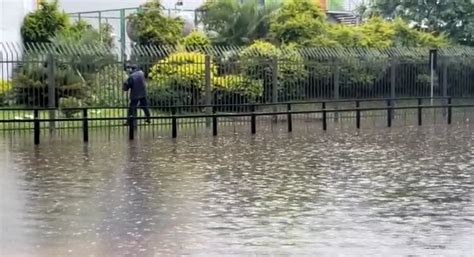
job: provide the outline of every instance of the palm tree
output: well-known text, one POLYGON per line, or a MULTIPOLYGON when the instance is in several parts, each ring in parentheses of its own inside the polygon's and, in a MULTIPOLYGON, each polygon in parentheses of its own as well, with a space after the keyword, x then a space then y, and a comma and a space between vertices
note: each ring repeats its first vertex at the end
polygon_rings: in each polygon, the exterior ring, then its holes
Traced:
POLYGON ((200 21, 210 37, 215 44, 222 44, 241 45, 259 39, 266 38, 268 32, 270 16, 279 8, 280 4, 274 2, 263 5, 259 4, 257 0, 245 0, 241 1, 231 0, 215 0, 206 2, 200 9, 201 14, 200 21))

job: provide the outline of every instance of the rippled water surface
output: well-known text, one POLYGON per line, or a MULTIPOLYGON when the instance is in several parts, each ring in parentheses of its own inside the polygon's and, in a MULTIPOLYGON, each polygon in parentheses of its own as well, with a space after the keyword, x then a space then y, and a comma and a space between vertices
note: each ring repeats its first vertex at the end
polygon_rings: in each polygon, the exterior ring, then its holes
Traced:
POLYGON ((0 256, 268 256, 474 256, 474 160, 473 129, 468 126, 454 127, 379 129, 365 132, 305 133, 262 133, 254 138, 246 134, 235 136, 184 138, 175 142, 167 138, 137 140, 131 143, 122 138, 91 142, 88 146, 78 142, 45 142, 38 148, 31 147, 31 142, 21 143, 5 140, 0 142, 0 256))

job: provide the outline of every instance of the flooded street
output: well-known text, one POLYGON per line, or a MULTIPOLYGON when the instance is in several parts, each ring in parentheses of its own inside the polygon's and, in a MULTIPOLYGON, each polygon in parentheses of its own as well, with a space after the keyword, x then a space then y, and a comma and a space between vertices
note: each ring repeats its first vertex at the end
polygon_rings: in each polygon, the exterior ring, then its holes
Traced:
POLYGON ((39 147, 33 147, 30 138, 22 142, 0 141, 0 256, 304 256, 474 256, 474 129, 467 125, 456 126, 416 127, 321 133, 261 133, 253 137, 247 133, 217 137, 192 137, 174 141, 168 138, 128 142, 125 138, 96 140, 87 145, 79 141, 52 143, 43 142, 39 147))

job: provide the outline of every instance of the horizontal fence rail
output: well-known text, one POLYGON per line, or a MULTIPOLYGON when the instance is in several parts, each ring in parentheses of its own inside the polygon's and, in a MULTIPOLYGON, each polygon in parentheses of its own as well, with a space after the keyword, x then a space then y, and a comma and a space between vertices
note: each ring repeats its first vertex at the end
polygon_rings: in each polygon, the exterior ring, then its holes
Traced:
MULTIPOLYGON (((294 115, 303 114, 321 114, 320 118, 323 130, 327 131, 328 114, 351 112, 355 112, 356 128, 361 129, 361 117, 363 113, 374 111, 386 111, 387 127, 391 127, 394 117, 393 112, 397 110, 417 110, 417 115, 418 125, 421 126, 423 122, 423 110, 428 109, 442 109, 446 111, 444 116, 447 124, 452 124, 453 109, 462 108, 474 108, 474 104, 452 104, 452 98, 448 98, 444 104, 437 105, 427 104, 423 104, 423 98, 417 98, 417 105, 395 106, 393 102, 401 99, 390 99, 386 100, 386 106, 382 107, 361 107, 361 103, 365 101, 370 102, 374 99, 356 100, 354 107, 348 108, 327 108, 327 104, 331 101, 314 101, 310 103, 322 105, 320 109, 304 110, 293 110, 296 106, 309 103, 293 102, 295 103, 286 103, 286 111, 258 111, 255 104, 251 106, 251 111, 236 113, 216 113, 217 106, 213 106, 213 111, 208 114, 204 113, 194 114, 177 114, 178 107, 173 107, 172 115, 156 116, 152 116, 148 119, 155 120, 171 120, 172 139, 177 137, 180 120, 187 119, 211 119, 212 127, 212 133, 215 137, 218 133, 218 124, 220 118, 233 117, 250 117, 250 130, 253 135, 257 132, 256 125, 257 117, 276 117, 284 114, 287 118, 288 133, 293 131, 293 119, 294 115)), ((31 109, 33 119, 29 120, 22 120, 8 119, 0 120, 0 123, 33 123, 34 144, 40 144, 40 132, 42 124, 66 121, 73 121, 82 122, 83 139, 84 143, 89 141, 89 123, 93 121, 128 121, 129 140, 133 140, 135 136, 135 131, 137 127, 136 121, 147 119, 143 117, 126 116, 122 117, 108 117, 96 118, 88 117, 89 108, 84 107, 80 108, 71 108, 71 110, 80 110, 83 116, 79 118, 40 118, 39 111, 51 111, 51 109, 31 109)), ((273 104, 266 104, 269 106, 275 105, 273 104)))

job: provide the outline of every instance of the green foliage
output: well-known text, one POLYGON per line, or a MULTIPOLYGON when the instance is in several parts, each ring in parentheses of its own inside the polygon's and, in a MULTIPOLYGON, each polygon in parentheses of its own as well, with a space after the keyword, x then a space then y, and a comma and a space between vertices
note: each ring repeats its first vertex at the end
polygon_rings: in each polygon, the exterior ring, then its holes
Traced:
POLYGON ((328 25, 326 29, 326 33, 312 39, 310 45, 320 47, 338 47, 377 48, 400 47, 443 47, 449 45, 449 40, 443 35, 435 35, 431 33, 421 31, 411 27, 404 21, 398 18, 392 21, 388 21, 378 16, 374 16, 369 19, 359 26, 349 26, 340 24, 328 25))
POLYGON ((207 48, 211 46, 211 41, 203 32, 196 30, 192 32, 188 35, 189 36, 184 37, 182 41, 183 46, 188 50, 192 51, 193 50, 201 50, 207 48))
POLYGON ((228 0, 218 0, 214 1, 208 0, 201 8, 202 12, 201 21, 205 29, 210 34, 213 42, 217 44, 227 44, 240 45, 249 43, 257 39, 262 39, 267 37, 271 15, 279 8, 279 4, 275 2, 268 3, 263 9, 259 4, 257 0, 246 0, 242 1, 228 0))
POLYGON ((50 42, 50 38, 54 36, 58 33, 67 28, 69 24, 69 17, 63 12, 59 10, 58 0, 50 2, 44 0, 39 2, 39 6, 38 10, 27 15, 24 19, 21 29, 21 33, 24 43, 41 43, 50 42))
POLYGON ((423 32, 410 27, 406 22, 400 19, 396 19, 393 21, 387 21, 378 16, 374 16, 367 21, 360 27, 356 27, 360 32, 361 37, 360 46, 365 47, 370 47, 381 48, 398 46, 411 47, 439 47, 446 46, 449 42, 443 35, 437 36, 427 32, 423 32))
POLYGON ((66 44, 70 47, 84 45, 93 45, 94 47, 98 47, 113 48, 113 36, 112 38, 113 29, 111 25, 107 23, 101 25, 101 26, 98 30, 94 28, 90 24, 83 20, 79 20, 74 23, 66 28, 60 31, 52 37, 50 38, 50 42, 56 45, 66 45, 66 44))
POLYGON ((241 75, 223 75, 225 76, 213 77, 212 84, 215 90, 218 91, 230 93, 238 95, 245 96, 249 97, 253 99, 254 98, 262 95, 263 91, 263 86, 262 81, 249 78, 249 77, 241 75))
POLYGON ((59 104, 61 111, 67 118, 72 118, 78 113, 82 111, 79 109, 67 109, 70 108, 78 108, 83 107, 83 104, 81 100, 74 97, 68 97, 66 98, 61 98, 59 104))
POLYGON ((323 10, 312 0, 289 0, 284 3, 281 9, 272 17, 270 25, 270 37, 273 41, 281 43, 296 43, 303 46, 308 44, 308 43, 326 32, 327 23, 326 20, 326 16, 323 10))
POLYGON ((12 92, 12 82, 8 80, 4 80, 0 79, 0 106, 6 105, 12 92))
POLYGON ((369 17, 375 15, 380 15, 385 18, 392 19, 399 17, 410 23, 414 23, 417 27, 422 28, 430 32, 443 33, 447 35, 455 41, 461 44, 468 45, 474 45, 474 2, 469 0, 432 1, 434 0, 423 1, 387 0, 376 0, 360 9, 362 15, 369 17))
POLYGON ((184 24, 184 21, 178 17, 175 18, 169 17, 163 12, 163 8, 159 0, 150 0, 143 5, 142 5, 139 11, 129 16, 129 24, 133 34, 131 38, 136 39, 136 43, 148 45, 174 45, 180 41, 184 24))
POLYGON ((270 101, 272 94, 272 88, 276 86, 280 96, 287 100, 294 99, 302 96, 301 82, 306 78, 307 74, 304 67, 304 60, 297 50, 294 45, 290 45, 279 48, 269 42, 261 41, 256 41, 251 45, 242 50, 240 54, 240 58, 243 74, 255 80, 259 80, 263 81, 264 87, 264 100, 270 101), (273 84, 274 73, 275 71, 278 85, 273 84))
POLYGON ((88 105, 95 106, 102 106, 106 107, 113 106, 126 106, 127 102, 122 90, 122 86, 123 82, 127 79, 127 73, 123 69, 122 65, 109 65, 104 67, 96 74, 92 88, 92 92, 88 100, 88 105))
POLYGON ((14 77, 17 96, 17 100, 22 103, 32 106, 47 106, 49 101, 48 96, 48 76, 53 75, 56 89, 55 93, 57 100, 63 97, 68 97, 72 96, 79 99, 83 99, 90 96, 91 87, 94 83, 96 73, 104 67, 114 62, 114 57, 110 48, 112 42, 110 33, 111 31, 108 26, 102 27, 103 31, 100 32, 84 21, 79 21, 57 32, 55 36, 50 39, 50 43, 47 48, 31 48, 23 54, 24 65, 17 67, 14 77), (54 65, 53 72, 51 75, 47 67, 49 65, 54 65), (50 61, 54 58, 54 62, 50 61))
MULTIPOLYGON (((197 52, 191 52, 179 51, 170 55, 166 58, 160 61, 151 68, 150 77, 152 80, 149 86, 149 96, 152 106, 204 104, 203 96, 205 92, 206 58, 205 54, 197 52)), ((211 83, 211 88, 216 102, 228 104, 235 103, 235 99, 239 99, 239 103, 250 101, 256 97, 261 96, 263 91, 263 85, 261 80, 251 78, 243 74, 234 74, 217 76, 217 68, 212 59, 210 63, 211 83)))
MULTIPOLYGON (((205 61, 205 55, 198 52, 191 52, 179 51, 170 55, 153 66, 150 70, 149 76, 154 83, 150 83, 150 99, 153 105, 165 105, 165 103, 178 104, 183 105, 198 104, 202 102, 201 95, 204 89, 206 68, 205 61)), ((216 68, 211 60, 210 66, 211 76, 216 75, 216 68)))
MULTIPOLYGON (((206 69, 205 62, 205 55, 198 52, 175 52, 159 62, 151 68, 149 76, 153 81, 173 81, 185 87, 189 87, 199 89, 203 89, 204 85, 204 78, 206 69)), ((211 61, 211 73, 216 75, 216 70, 215 66, 211 61)))
MULTIPOLYGON (((47 106, 49 101, 48 96, 48 78, 49 74, 47 64, 47 62, 38 62, 37 57, 35 56, 28 55, 23 57, 25 63, 17 68, 13 78, 14 86, 18 102, 23 103, 29 106, 47 106)), ((87 96, 88 87, 86 82, 81 73, 70 65, 60 65, 56 64, 54 71, 55 94, 57 99, 64 97, 74 96, 78 98, 83 98, 87 96)))

